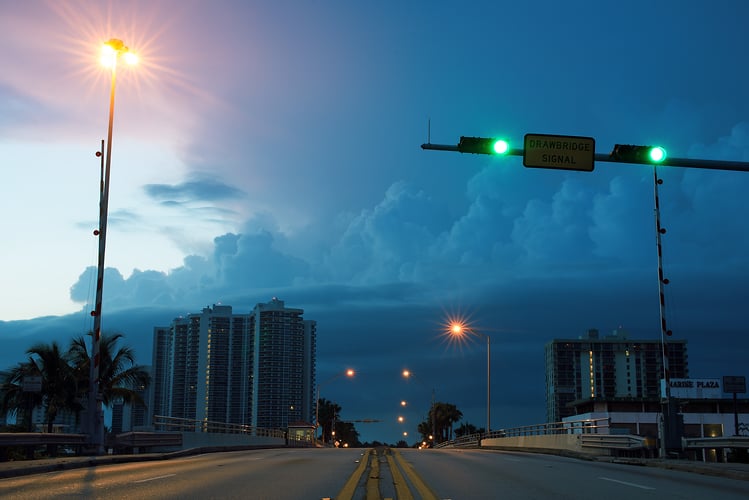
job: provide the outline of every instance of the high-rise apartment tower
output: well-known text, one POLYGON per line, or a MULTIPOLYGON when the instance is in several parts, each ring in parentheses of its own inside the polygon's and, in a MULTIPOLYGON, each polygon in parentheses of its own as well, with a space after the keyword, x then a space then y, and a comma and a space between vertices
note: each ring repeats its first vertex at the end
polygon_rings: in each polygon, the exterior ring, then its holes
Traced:
POLYGON ((169 327, 155 327, 154 332, 153 363, 153 398, 151 405, 154 414, 204 421, 232 423, 268 428, 284 428, 299 421, 312 422, 314 414, 314 397, 316 342, 316 321, 303 319, 303 309, 286 308, 283 301, 273 298, 269 303, 257 304, 250 314, 234 314, 231 306, 219 305, 204 308, 201 312, 174 319, 169 327))

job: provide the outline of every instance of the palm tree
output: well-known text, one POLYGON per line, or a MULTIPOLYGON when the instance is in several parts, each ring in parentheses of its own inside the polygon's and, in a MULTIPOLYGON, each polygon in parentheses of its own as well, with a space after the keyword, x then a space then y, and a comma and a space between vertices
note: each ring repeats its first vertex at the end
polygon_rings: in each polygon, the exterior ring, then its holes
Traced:
POLYGON ((446 413, 446 421, 449 428, 449 438, 451 441, 453 434, 453 425, 461 420, 463 416, 462 411, 458 410, 456 405, 452 404, 447 404, 446 413))
POLYGON ((428 419, 419 423, 417 429, 422 438, 423 441, 431 441, 430 436, 434 439, 435 434, 432 428, 431 409, 430 414, 428 419))
POLYGON ((25 428, 31 428, 31 413, 34 408, 42 405, 45 410, 45 421, 47 425, 47 432, 52 432, 54 421, 59 413, 69 411, 76 413, 82 408, 77 398, 77 382, 75 373, 71 366, 68 354, 61 351, 56 341, 50 344, 37 343, 25 352, 30 356, 27 362, 20 363, 15 367, 3 373, 2 380, 2 409, 11 413, 23 412, 25 428), (41 376, 41 391, 37 393, 23 393, 23 379, 28 376, 41 376))
POLYGON ((30 356, 29 362, 34 366, 37 372, 42 378, 42 387, 41 394, 45 410, 45 419, 47 423, 47 432, 52 432, 54 420, 60 412, 67 411, 78 412, 82 407, 77 399, 78 391, 77 381, 68 354, 61 351, 58 343, 54 341, 50 344, 39 343, 31 347, 27 352, 30 356))
MULTIPOLYGON (((125 346, 118 348, 117 343, 124 336, 119 333, 114 334, 101 334, 99 345, 100 362, 99 388, 104 406, 108 406, 113 403, 122 402, 133 404, 145 405, 140 393, 150 382, 150 376, 145 367, 135 364, 135 354, 132 348, 125 346)), ((87 349, 87 344, 82 335, 71 341, 69 352, 78 379, 82 394, 87 394, 90 377, 91 357, 87 349)))
POLYGON ((323 428, 322 435, 323 442, 327 442, 331 441, 332 435, 332 424, 334 420, 341 412, 341 407, 337 404, 324 398, 320 398, 318 402, 319 406, 318 415, 318 424, 323 428))
POLYGON ((39 374, 34 364, 30 362, 19 363, 11 369, 0 372, 0 414, 6 414, 15 415, 22 428, 29 431, 32 431, 32 410, 43 403, 41 392, 27 392, 23 390, 24 378, 28 376, 38 376, 39 374), (19 412, 21 416, 20 423, 18 419, 19 412))
POLYGON ((435 440, 437 443, 452 439, 453 429, 453 424, 459 421, 463 416, 461 411, 457 409, 456 405, 448 403, 437 402, 430 412, 430 419, 434 421, 435 429, 433 429, 435 440), (434 418, 432 419, 431 411, 434 411, 434 418))
POLYGON ((472 435, 473 434, 484 433, 484 428, 479 429, 475 425, 468 423, 463 423, 455 430, 455 434, 456 438, 464 436, 472 435))

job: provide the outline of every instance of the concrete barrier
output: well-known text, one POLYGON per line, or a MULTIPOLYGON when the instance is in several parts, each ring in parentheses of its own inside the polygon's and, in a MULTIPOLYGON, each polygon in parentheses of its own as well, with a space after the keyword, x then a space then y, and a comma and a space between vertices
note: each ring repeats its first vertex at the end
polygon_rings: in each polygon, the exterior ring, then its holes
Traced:
POLYGON ((552 452, 566 451, 572 454, 578 454, 595 456, 608 454, 607 450, 598 449, 583 447, 580 439, 580 435, 566 434, 556 434, 554 435, 541 435, 489 438, 481 440, 481 447, 486 447, 506 449, 521 449, 525 451, 552 452))
POLYGON ((182 449, 222 446, 285 446, 285 439, 282 437, 256 436, 252 436, 240 434, 230 434, 191 432, 182 432, 182 449))

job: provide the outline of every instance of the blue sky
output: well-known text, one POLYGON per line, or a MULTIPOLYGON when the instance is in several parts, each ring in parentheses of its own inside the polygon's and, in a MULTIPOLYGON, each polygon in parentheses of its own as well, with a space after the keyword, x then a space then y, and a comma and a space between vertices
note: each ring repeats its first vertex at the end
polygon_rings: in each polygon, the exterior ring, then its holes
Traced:
MULTIPOLYGON (((744 64, 749 6, 737 1, 640 1, 432 2, 59 1, 0 2, 0 162, 4 179, 0 186, 0 270, 5 292, 0 303, 0 366, 12 366, 36 340, 68 339, 90 330, 97 246, 99 161, 94 155, 107 131, 108 71, 97 65, 100 43, 116 36, 141 56, 141 65, 118 71, 102 329, 123 332, 144 364, 150 361, 152 327, 219 301, 243 312, 275 295, 318 321, 318 378, 323 381, 351 366, 360 375, 326 385, 323 397, 340 402, 346 419, 383 419, 383 423, 357 425, 364 439, 396 440, 404 426, 395 423, 401 398, 414 399, 412 422, 431 397, 457 404, 471 424, 485 426, 486 347, 482 340, 456 347, 440 336, 446 316, 465 316, 492 340, 492 426, 501 428, 544 421, 543 346, 548 340, 623 327, 633 337, 659 339, 652 167, 599 162, 592 173, 523 168, 521 157, 502 158, 420 150, 430 128, 433 143, 456 144, 461 135, 504 136, 519 148, 525 133, 594 136, 598 153, 608 153, 615 143, 663 145, 673 157, 749 161, 749 68, 744 64), (406 384, 398 374, 409 367, 419 379, 406 384)), ((668 325, 675 337, 688 339, 692 377, 746 376, 749 231, 749 173, 662 167, 661 208, 668 325)))

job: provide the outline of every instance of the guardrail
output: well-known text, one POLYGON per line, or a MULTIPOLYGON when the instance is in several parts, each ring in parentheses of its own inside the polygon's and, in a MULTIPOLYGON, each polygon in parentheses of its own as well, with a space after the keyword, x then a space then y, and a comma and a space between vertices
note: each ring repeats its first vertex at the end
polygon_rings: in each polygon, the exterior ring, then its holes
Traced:
POLYGON ((655 441, 641 436, 631 435, 601 434, 580 434, 581 446, 587 448, 611 449, 624 450, 636 450, 646 448, 651 448, 655 447, 655 441))
POLYGON ((114 448, 119 449, 166 448, 178 448, 182 446, 183 440, 181 432, 128 432, 116 435, 111 444, 114 448))
POLYGON ((155 429, 165 431, 196 432, 230 434, 241 434, 259 437, 285 437, 285 431, 281 429, 274 429, 260 428, 242 424, 236 424, 221 422, 202 420, 189 419, 156 415, 153 418, 153 424, 155 429))
POLYGON ((743 436, 730 436, 732 437, 696 438, 683 438, 684 448, 690 449, 733 448, 749 448, 749 437, 743 436))
POLYGON ((607 434, 609 427, 609 418, 598 418, 596 419, 587 419, 574 421, 558 422, 531 425, 493 431, 485 435, 481 438, 512 437, 543 435, 574 434, 596 434, 600 433, 607 434))
POLYGON ((481 440, 486 439, 511 437, 532 436, 557 435, 562 434, 595 434, 608 435, 609 423, 609 418, 598 418, 573 421, 548 423, 524 426, 512 428, 495 430, 488 433, 478 433, 460 437, 453 440, 435 444, 435 448, 466 446, 474 445, 479 446, 481 440))
POLYGON ((160 431, 175 432, 207 433, 222 434, 236 434, 250 437, 283 439, 287 446, 300 447, 312 447, 316 444, 313 439, 307 439, 293 434, 289 436, 286 429, 272 429, 255 427, 243 424, 235 424, 222 422, 210 421, 155 415, 153 419, 154 428, 160 431))
POLYGON ((481 440, 486 439, 529 436, 539 436, 569 434, 597 434, 608 435, 609 423, 609 418, 600 418, 596 419, 587 419, 576 421, 559 422, 538 424, 497 430, 486 433, 478 433, 460 437, 453 440, 435 444, 434 448, 480 446, 481 440))
POLYGON ((52 456, 56 456, 58 452, 59 447, 71 447, 76 454, 86 445, 88 436, 83 434, 55 433, 30 433, 0 433, 0 461, 8 460, 9 448, 25 448, 25 454, 27 458, 33 458, 35 448, 42 446, 48 446, 48 453, 52 456))
POLYGON ((82 434, 54 433, 0 433, 0 447, 15 446, 61 445, 65 445, 78 446, 86 444, 88 435, 82 434))

